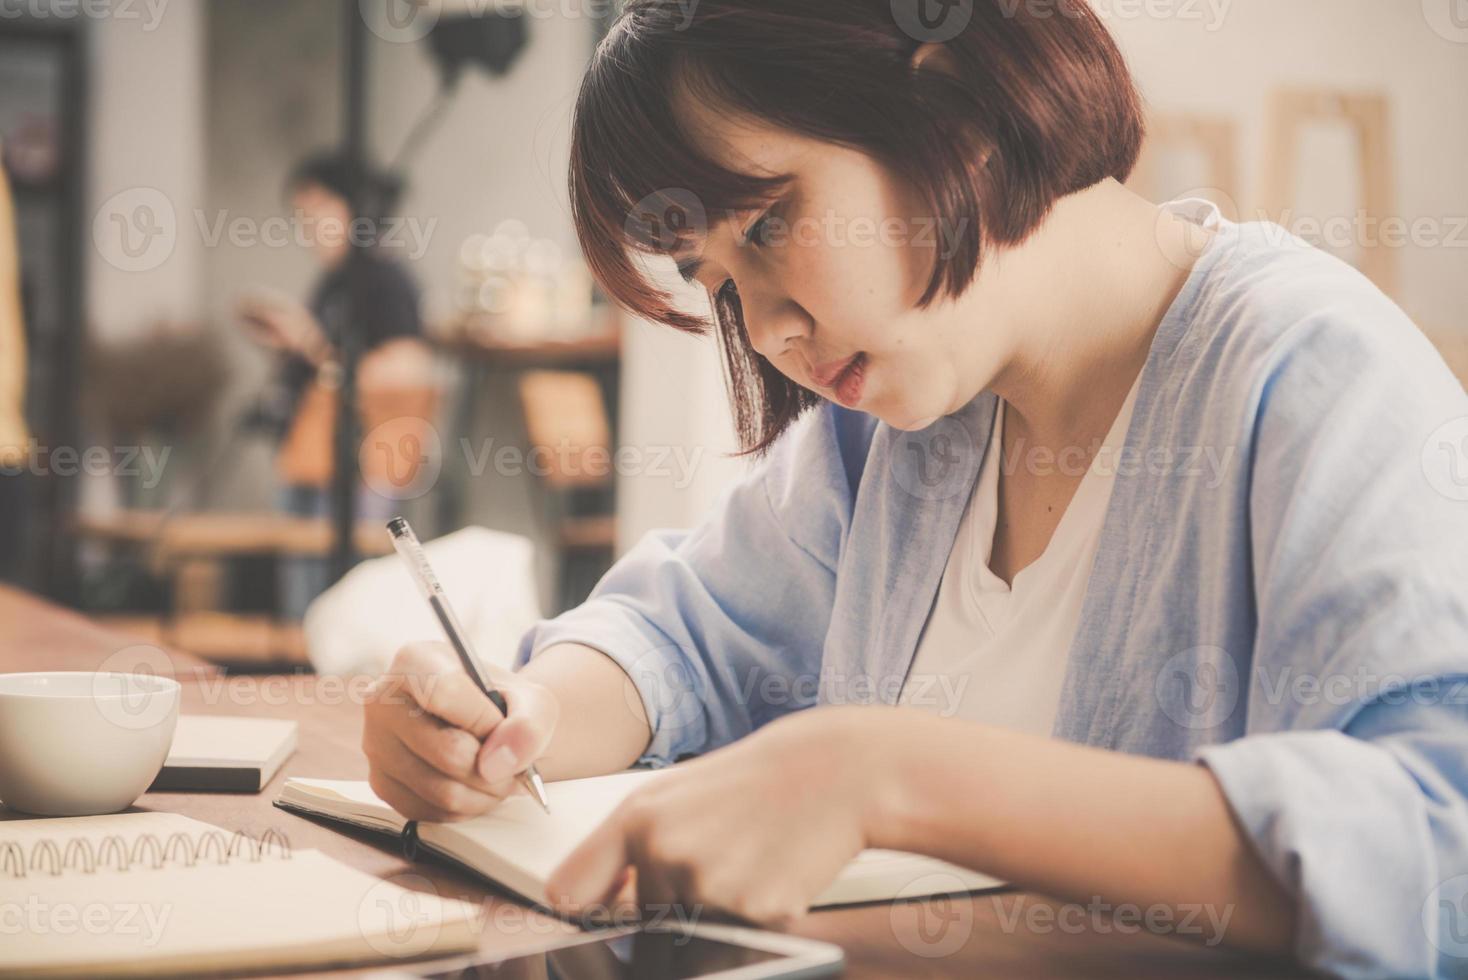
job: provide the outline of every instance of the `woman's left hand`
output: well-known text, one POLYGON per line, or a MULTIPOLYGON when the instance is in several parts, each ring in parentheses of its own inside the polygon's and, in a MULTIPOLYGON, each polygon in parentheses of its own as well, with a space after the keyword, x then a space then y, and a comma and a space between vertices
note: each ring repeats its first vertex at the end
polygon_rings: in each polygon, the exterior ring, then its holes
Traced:
POLYGON ((681 922, 710 911, 778 927, 799 916, 867 842, 872 808, 884 776, 871 754, 867 731, 874 716, 854 707, 809 709, 770 724, 745 739, 667 772, 632 795, 564 861, 551 878, 548 895, 565 911, 610 910, 622 902, 624 889, 635 888, 636 903, 647 913, 665 916, 674 911, 681 922))

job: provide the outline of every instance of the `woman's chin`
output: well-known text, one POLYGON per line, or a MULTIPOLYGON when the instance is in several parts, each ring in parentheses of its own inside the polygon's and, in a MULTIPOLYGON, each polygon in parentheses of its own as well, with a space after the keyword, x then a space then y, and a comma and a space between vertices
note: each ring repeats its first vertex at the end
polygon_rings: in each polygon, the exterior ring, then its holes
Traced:
POLYGON ((886 410, 882 409, 874 409, 871 413, 892 428, 900 431, 913 432, 925 430, 938 421, 942 415, 927 414, 909 409, 886 410))

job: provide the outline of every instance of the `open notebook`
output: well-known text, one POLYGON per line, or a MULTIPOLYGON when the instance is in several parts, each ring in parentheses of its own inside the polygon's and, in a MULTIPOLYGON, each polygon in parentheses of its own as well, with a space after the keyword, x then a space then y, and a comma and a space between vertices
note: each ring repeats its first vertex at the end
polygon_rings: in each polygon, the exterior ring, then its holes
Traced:
MULTIPOLYGON (((547 815, 528 796, 513 796, 487 815, 457 823, 418 823, 417 836, 420 843, 541 906, 549 905, 545 887, 552 872, 635 787, 661 773, 653 769, 546 784, 551 813, 547 815)), ((957 893, 1002 886, 999 880, 928 857, 895 851, 865 850, 852 860, 837 878, 812 904, 817 907, 957 893)), ((277 806, 392 834, 401 833, 407 821, 376 796, 365 782, 293 778, 286 781, 277 806)))
POLYGON ((314 851, 291 851, 283 837, 271 831, 259 838, 236 834, 172 813, 136 812, 101 816, 0 822, 0 892, 24 925, 0 939, 0 977, 112 977, 251 970, 281 970, 457 954, 476 948, 481 925, 475 905, 408 890, 361 872, 314 851))

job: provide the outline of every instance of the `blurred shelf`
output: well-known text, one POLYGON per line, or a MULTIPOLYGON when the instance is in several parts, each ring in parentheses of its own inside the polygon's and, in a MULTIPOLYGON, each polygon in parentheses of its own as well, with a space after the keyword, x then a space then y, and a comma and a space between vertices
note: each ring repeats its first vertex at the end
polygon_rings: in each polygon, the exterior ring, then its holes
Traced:
POLYGON ((615 518, 611 516, 569 517, 559 527, 559 540, 562 548, 568 550, 612 549, 615 544, 615 518))
POLYGON ((180 616, 168 626, 165 636, 170 644, 216 664, 254 669, 308 665, 304 632, 298 624, 279 622, 269 617, 217 612, 196 612, 180 616))
MULTIPOLYGON (((253 555, 325 556, 331 551, 332 527, 327 519, 264 513, 209 512, 178 514, 166 520, 163 511, 123 511, 105 516, 79 516, 75 523, 76 534, 84 539, 151 547, 161 559, 253 555)), ((385 531, 377 522, 360 522, 356 529, 356 549, 361 556, 388 554, 392 549, 385 531)))
POLYGON ((161 617, 136 614, 96 614, 88 613, 88 618, 100 626, 116 634, 133 638, 141 642, 161 646, 165 641, 163 623, 161 617))
POLYGON ((510 323, 488 314, 466 314, 451 320, 433 334, 440 347, 462 355, 512 366, 536 366, 614 362, 620 359, 622 343, 621 321, 614 307, 596 307, 584 323, 576 324, 567 339, 549 339, 566 333, 558 329, 534 329, 510 323), (524 339, 538 334, 546 336, 544 340, 524 339))
POLYGON ((216 665, 253 671, 301 667, 309 664, 303 630, 298 624, 279 622, 267 616, 216 612, 191 612, 172 619, 142 615, 103 615, 91 617, 94 621, 108 629, 137 639, 141 642, 167 646, 193 654, 216 665))

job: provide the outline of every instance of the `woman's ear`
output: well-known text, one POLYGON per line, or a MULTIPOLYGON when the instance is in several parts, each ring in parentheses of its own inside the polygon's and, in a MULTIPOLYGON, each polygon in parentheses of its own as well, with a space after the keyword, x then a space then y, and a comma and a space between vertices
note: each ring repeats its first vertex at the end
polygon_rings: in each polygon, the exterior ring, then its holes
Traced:
POLYGON ((919 46, 912 56, 909 66, 914 73, 920 70, 936 70, 955 78, 958 77, 957 65, 945 44, 934 42, 928 42, 919 46))

